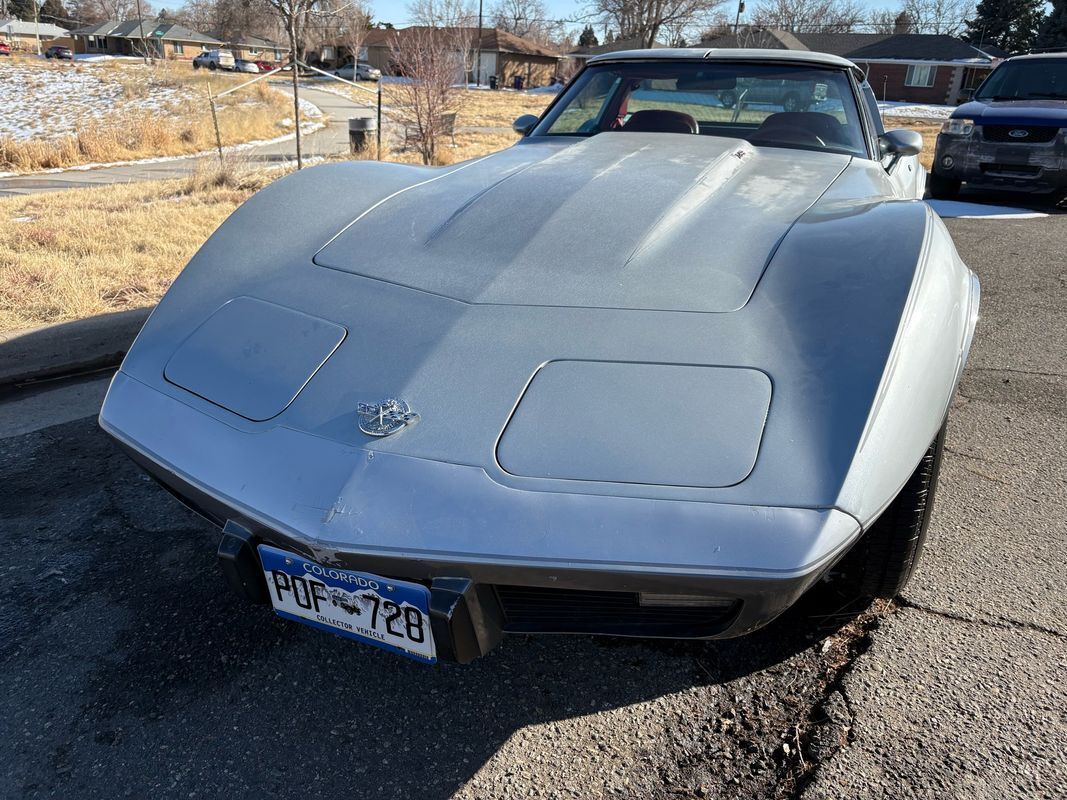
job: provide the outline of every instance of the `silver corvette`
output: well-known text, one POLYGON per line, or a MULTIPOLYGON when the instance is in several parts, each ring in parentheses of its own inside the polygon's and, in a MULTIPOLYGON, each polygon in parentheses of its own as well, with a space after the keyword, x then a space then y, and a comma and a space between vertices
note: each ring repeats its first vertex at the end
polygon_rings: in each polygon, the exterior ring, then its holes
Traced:
POLYGON ((154 311, 114 379, 99 418, 103 428, 170 491, 222 529, 219 562, 235 590, 289 618, 419 659, 468 661, 490 650, 507 631, 709 638, 735 636, 765 625, 828 572, 856 597, 892 596, 908 581, 922 547, 936 483, 946 413, 967 356, 978 312, 979 285, 922 195, 917 134, 884 130, 861 72, 845 59, 807 52, 690 50, 630 51, 592 59, 541 116, 516 121, 522 140, 502 152, 442 169, 363 161, 324 165, 281 179, 249 199, 202 247, 154 311))

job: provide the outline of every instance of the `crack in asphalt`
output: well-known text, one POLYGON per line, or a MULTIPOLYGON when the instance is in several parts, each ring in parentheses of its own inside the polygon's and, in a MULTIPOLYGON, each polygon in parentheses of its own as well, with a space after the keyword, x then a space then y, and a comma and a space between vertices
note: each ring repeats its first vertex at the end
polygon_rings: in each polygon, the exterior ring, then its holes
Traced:
POLYGON ((968 617, 963 615, 926 606, 899 596, 895 601, 898 606, 915 610, 962 623, 1008 630, 1014 629, 1031 631, 1060 638, 1067 638, 1067 633, 1062 632, 1036 623, 1021 621, 999 615, 991 615, 995 620, 968 617))
POLYGON ((787 791, 779 796, 780 800, 799 800, 816 778, 820 767, 854 742, 853 724, 857 714, 844 684, 848 676, 874 644, 874 633, 884 620, 897 611, 895 602, 878 600, 824 643, 823 650, 828 667, 820 700, 811 706, 803 729, 797 724, 797 748, 792 751, 794 781, 787 791))
POLYGON ((1004 373, 1018 374, 1041 377, 1062 378, 1067 378, 1067 374, 1061 373, 1036 370, 1029 370, 1013 368, 972 366, 968 365, 967 370, 970 372, 981 372, 1004 373))

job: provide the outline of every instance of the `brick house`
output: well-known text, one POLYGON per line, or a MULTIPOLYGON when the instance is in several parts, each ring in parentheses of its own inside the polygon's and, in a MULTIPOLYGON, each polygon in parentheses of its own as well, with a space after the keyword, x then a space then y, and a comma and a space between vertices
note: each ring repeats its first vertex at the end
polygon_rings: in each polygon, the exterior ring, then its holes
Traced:
POLYGON ((203 50, 216 48, 224 44, 219 39, 205 35, 171 22, 129 20, 121 22, 109 21, 77 29, 71 32, 76 54, 102 54, 122 56, 140 56, 147 52, 148 57, 172 60, 191 60, 203 50))
POLYGON ((0 40, 9 44, 14 51, 35 53, 39 37, 42 53, 49 45, 70 45, 67 30, 54 24, 9 18, 0 20, 0 40))
POLYGON ((260 36, 246 34, 231 40, 226 43, 225 47, 233 52, 234 58, 252 61, 262 60, 278 64, 283 63, 288 60, 290 47, 260 36))
POLYGON ((439 29, 414 26, 402 29, 373 29, 367 32, 359 58, 382 70, 383 74, 395 74, 397 70, 393 62, 392 53, 393 44, 398 43, 402 48, 405 37, 427 32, 431 35, 458 35, 467 49, 467 75, 457 75, 457 82, 473 82, 479 77, 482 84, 489 83, 489 76, 496 76, 501 86, 512 86, 518 77, 524 87, 535 87, 549 84, 557 76, 561 55, 547 47, 496 28, 484 28, 480 30, 475 27, 439 29), (480 76, 474 75, 474 62, 480 50, 480 76))
POLYGON ((986 46, 981 49, 952 36, 931 34, 817 33, 794 33, 768 28, 746 28, 739 32, 702 42, 702 46, 722 48, 753 47, 832 53, 851 60, 866 72, 868 81, 880 100, 935 104, 958 104, 968 90, 975 88, 1006 54, 995 47, 986 46))

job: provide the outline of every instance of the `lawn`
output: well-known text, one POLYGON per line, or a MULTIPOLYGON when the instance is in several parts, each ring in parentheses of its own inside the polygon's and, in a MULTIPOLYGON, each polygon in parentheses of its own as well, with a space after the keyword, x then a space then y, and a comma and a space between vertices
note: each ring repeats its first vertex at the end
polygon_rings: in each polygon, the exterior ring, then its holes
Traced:
POLYGON ((23 198, 0 198, 0 332, 151 305, 161 297, 175 276, 205 240, 237 206, 274 176, 226 174, 220 179, 210 173, 176 181, 149 182, 39 194, 23 198))
MULTIPOLYGON (((191 154, 209 149, 216 144, 208 100, 208 88, 217 93, 251 76, 193 70, 188 63, 162 62, 152 65, 123 61, 92 63, 17 59, 0 63, 0 171, 23 172, 152 157, 191 154)), ((292 104, 290 96, 261 82, 218 101, 218 119, 223 145, 273 138, 293 130, 292 104)))

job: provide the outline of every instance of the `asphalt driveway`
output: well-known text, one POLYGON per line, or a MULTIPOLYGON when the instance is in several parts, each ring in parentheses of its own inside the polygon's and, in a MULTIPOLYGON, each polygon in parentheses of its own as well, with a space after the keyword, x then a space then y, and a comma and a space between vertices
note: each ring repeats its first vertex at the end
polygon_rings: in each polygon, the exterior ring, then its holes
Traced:
POLYGON ((1067 283, 1067 216, 1013 220, 950 220, 960 252, 983 280, 982 315, 969 365, 953 408, 931 540, 918 576, 897 605, 877 609, 834 608, 825 590, 753 637, 717 643, 663 643, 577 637, 513 637, 475 665, 429 668, 277 619, 264 609, 244 606, 227 591, 213 561, 218 535, 137 471, 82 413, 100 402, 100 379, 0 396, 0 756, 2 797, 263 797, 286 796, 418 797, 1061 798, 1067 781, 1067 614, 1067 283))

